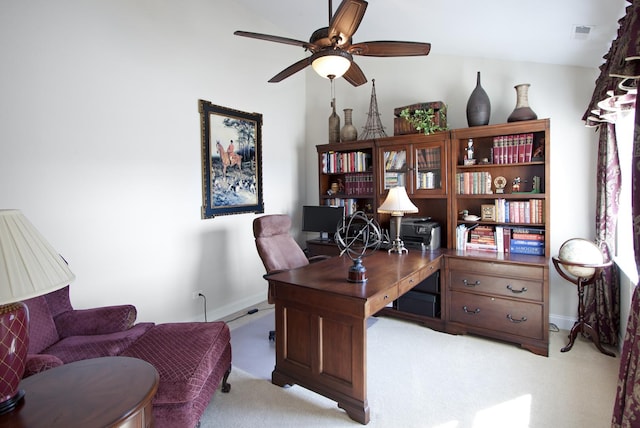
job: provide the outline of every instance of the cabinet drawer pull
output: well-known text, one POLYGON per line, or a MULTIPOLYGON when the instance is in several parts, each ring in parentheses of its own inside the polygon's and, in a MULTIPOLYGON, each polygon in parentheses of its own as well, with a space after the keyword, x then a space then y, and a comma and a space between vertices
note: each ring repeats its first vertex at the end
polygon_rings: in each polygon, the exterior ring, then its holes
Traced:
POLYGON ((518 320, 513 318, 511 315, 512 314, 507 314, 507 319, 514 323, 519 323, 527 321, 527 319, 525 316, 521 317, 522 318, 518 320))
POLYGON ((527 288, 525 287, 523 287, 519 290, 514 290, 510 284, 505 287, 510 290, 513 293, 520 294, 518 293, 523 293, 527 291, 527 288))
POLYGON ((467 279, 463 279, 462 281, 464 285, 464 286, 469 287, 475 287, 480 285, 480 281, 478 280, 477 279, 474 283, 470 283, 467 279))
POLYGON ((467 306, 465 306, 464 305, 463 310, 465 313, 474 315, 479 313, 480 311, 480 309, 478 308, 472 311, 467 308, 467 306))

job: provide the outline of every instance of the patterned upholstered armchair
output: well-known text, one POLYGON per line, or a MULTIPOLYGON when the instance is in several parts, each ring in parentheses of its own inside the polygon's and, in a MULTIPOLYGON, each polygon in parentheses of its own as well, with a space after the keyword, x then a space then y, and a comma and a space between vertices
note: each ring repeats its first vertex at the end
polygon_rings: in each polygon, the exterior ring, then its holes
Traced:
POLYGON ((136 308, 131 305, 112 306, 81 310, 73 309, 69 297, 69 286, 54 292, 23 302, 29 307, 30 330, 29 352, 25 377, 63 364, 85 359, 119 355, 135 341, 152 327, 155 323, 142 323, 134 325, 137 314, 136 308))

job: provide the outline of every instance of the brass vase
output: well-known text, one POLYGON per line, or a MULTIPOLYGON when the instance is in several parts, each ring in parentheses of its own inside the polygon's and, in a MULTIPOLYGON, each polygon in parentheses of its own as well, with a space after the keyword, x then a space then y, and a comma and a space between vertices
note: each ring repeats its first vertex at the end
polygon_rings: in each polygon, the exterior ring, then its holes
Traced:
POLYGON ((514 86, 517 96, 517 101, 516 106, 514 110, 508 118, 508 122, 523 121, 529 120, 533 120, 537 119, 537 114, 529 107, 528 94, 528 90, 531 85, 527 83, 525 84, 521 84, 514 86))
POLYGON ((343 142, 349 141, 353 141, 357 140, 357 131, 356 127, 352 123, 352 109, 347 108, 342 111, 344 111, 345 119, 345 124, 342 128, 340 132, 340 140, 343 142))

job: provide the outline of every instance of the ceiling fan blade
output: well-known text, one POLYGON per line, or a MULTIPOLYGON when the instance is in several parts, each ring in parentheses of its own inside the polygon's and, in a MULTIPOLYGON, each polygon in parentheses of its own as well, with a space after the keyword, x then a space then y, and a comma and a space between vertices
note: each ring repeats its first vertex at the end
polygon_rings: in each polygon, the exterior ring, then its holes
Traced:
POLYGON ((361 22, 368 4, 365 0, 343 0, 330 21, 328 34, 331 41, 336 37, 340 38, 337 45, 341 47, 349 43, 353 34, 355 33, 361 22))
POLYGON ((235 31, 234 35, 263 40, 280 43, 303 47, 313 52, 317 51, 317 47, 314 45, 307 42, 284 37, 258 33, 242 31, 235 31))
POLYGON ((417 56, 426 55, 430 52, 431 44, 429 43, 398 41, 372 41, 368 42, 364 42, 351 45, 348 49, 349 53, 363 56, 386 57, 409 56, 417 56))
POLYGON ((361 69, 356 63, 352 61, 349 70, 342 76, 345 80, 354 86, 359 86, 367 82, 367 79, 361 69))
POLYGON ((302 70, 311 64, 312 60, 310 59, 313 57, 307 57, 297 62, 286 68, 269 80, 268 82, 272 83, 276 83, 281 81, 290 76, 302 70))

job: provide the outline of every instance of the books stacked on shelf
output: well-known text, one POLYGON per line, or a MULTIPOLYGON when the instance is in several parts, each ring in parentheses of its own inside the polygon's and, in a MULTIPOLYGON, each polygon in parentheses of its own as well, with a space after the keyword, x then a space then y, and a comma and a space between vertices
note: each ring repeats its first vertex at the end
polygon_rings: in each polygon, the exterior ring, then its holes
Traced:
POLYGON ((384 176, 384 181, 385 189, 387 189, 398 186, 406 186, 406 181, 404 173, 392 173, 386 172, 384 176))
POLYGON ((536 255, 544 256, 545 241, 543 229, 499 226, 494 227, 475 224, 471 226, 461 224, 456 227, 456 248, 467 250, 478 250, 505 253, 536 255))
POLYGON ((511 253, 519 254, 544 255, 545 239, 544 230, 535 228, 512 228, 509 246, 509 249, 511 253))
POLYGON ((346 195, 372 195, 374 192, 373 173, 354 173, 345 176, 344 191, 346 195))
POLYGON ((495 202, 496 222, 505 223, 538 224, 544 223, 544 201, 540 199, 532 199, 520 201, 508 201, 502 198, 497 198, 495 202))
POLYGON ((440 148, 426 148, 417 150, 417 161, 419 170, 440 169, 440 148))
POLYGON ((346 216, 350 216, 354 214, 354 213, 358 211, 357 203, 357 199, 353 198, 330 198, 325 200, 325 205, 333 206, 337 206, 344 207, 345 213, 346 216))
POLYGON ((496 238, 494 229, 490 226, 485 226, 479 225, 469 230, 469 241, 466 242, 465 249, 472 250, 483 250, 496 252, 497 250, 496 238))
POLYGON ((384 153, 384 160, 385 170, 401 170, 405 168, 406 162, 406 151, 402 150, 400 151, 389 151, 384 153))
POLYGON ((328 152, 322 153, 322 173, 340 173, 363 172, 370 171, 372 167, 371 153, 358 151, 356 152, 328 152))
POLYGON ((495 164, 509 164, 531 162, 532 158, 533 138, 532 132, 527 134, 521 134, 501 136, 497 136, 493 138, 493 145, 491 150, 492 162, 495 164))
POLYGON ((489 194, 493 193, 491 189, 492 183, 492 178, 490 173, 486 171, 480 172, 472 172, 456 173, 456 194, 489 194))

